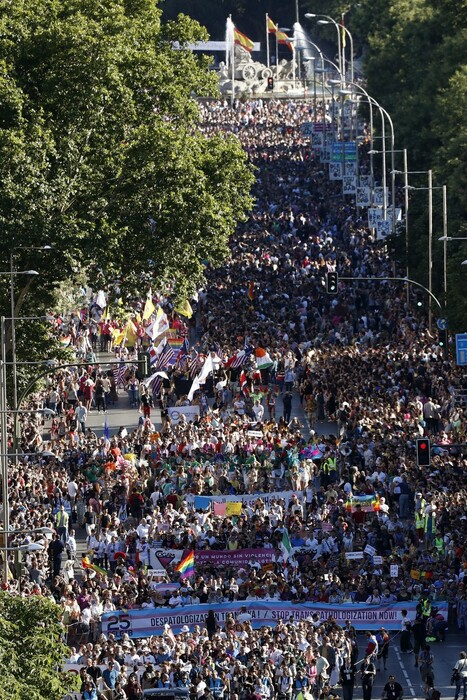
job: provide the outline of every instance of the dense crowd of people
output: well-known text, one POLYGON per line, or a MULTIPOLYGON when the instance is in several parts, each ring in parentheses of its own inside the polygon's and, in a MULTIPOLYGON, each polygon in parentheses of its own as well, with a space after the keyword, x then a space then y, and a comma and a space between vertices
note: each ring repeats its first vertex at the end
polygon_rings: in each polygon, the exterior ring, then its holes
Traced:
MULTIPOLYGON (((51 597, 62 606, 72 664, 81 665, 83 699, 95 697, 96 685, 111 698, 138 698, 142 688, 187 688, 192 698, 252 698, 335 697, 339 683, 345 700, 350 700, 357 675, 369 700, 378 663, 385 663, 390 638, 384 629, 372 635, 363 649, 352 626, 317 618, 254 629, 247 611, 220 624, 212 614, 203 625, 140 640, 101 635, 100 618, 105 612, 134 609, 257 601, 384 604, 417 602, 417 612, 401 627, 401 651, 414 651, 428 693, 431 687, 426 639, 444 641, 447 625, 467 631, 467 602, 465 590, 467 514, 465 406, 461 397, 463 378, 418 313, 412 292, 388 282, 359 282, 357 278, 390 276, 392 262, 359 211, 339 194, 340 183, 330 182, 318 153, 301 134, 300 124, 311 119, 309 103, 256 100, 231 107, 221 102, 203 105, 201 128, 207 133, 229 132, 240 139, 257 171, 254 211, 232 239, 230 259, 218 270, 207 270, 207 288, 200 290, 188 328, 177 321, 196 353, 196 373, 208 359, 215 358, 214 371, 190 401, 188 389, 194 376, 192 354, 164 369, 166 375, 156 394, 139 373, 135 348, 124 351, 131 366, 121 376, 91 364, 51 374, 47 388, 23 418, 23 456, 10 466, 9 485, 12 546, 37 541, 44 550, 27 552, 20 566, 10 558, 11 579, 2 585, 16 593, 51 597), (272 550, 271 563, 264 567, 253 558, 247 566, 196 564, 194 575, 184 579, 173 563, 155 580, 149 550, 160 547, 191 552, 203 550, 272 550), (119 398, 119 382, 140 414, 138 428, 101 437, 85 425, 90 411, 107 411, 119 398), (416 440, 424 435, 431 439, 431 465, 418 468, 416 440), (356 281, 341 283, 336 296, 325 293, 325 275, 335 271, 356 281), (199 406, 196 419, 172 421, 168 407, 199 406), (234 515, 201 498, 220 502, 225 495, 242 504, 234 515), (77 538, 85 538, 89 568, 76 559, 77 538), (42 402, 57 413, 44 438, 42 402), (265 369, 258 369, 258 347, 265 350, 271 361, 265 369), (439 600, 448 603, 447 619, 436 610, 439 600), (284 532, 293 549, 284 552, 284 532), (346 557, 349 552, 362 552, 362 558, 346 557)), ((92 353, 112 347, 111 321, 91 317, 88 310, 64 323, 80 358, 92 362, 92 353)), ((390 677, 386 700, 399 700, 390 677)), ((137 344, 148 344, 142 322, 137 344)), ((366 171, 365 144, 359 164, 366 171)), ((178 318, 164 299, 166 313, 178 318)), ((461 668, 460 689, 467 675, 461 668)))

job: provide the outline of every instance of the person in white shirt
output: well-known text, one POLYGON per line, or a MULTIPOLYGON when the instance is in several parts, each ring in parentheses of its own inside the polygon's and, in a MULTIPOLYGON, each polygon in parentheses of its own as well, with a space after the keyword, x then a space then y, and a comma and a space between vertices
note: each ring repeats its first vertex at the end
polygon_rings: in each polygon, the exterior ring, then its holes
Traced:
POLYGON ((71 508, 73 511, 78 491, 78 486, 76 482, 77 481, 73 479, 68 482, 67 487, 68 493, 70 498, 70 502, 71 508))
POLYGON ((261 422, 263 418, 264 414, 264 408, 259 401, 260 400, 256 400, 253 407, 253 411, 257 422, 261 422))
POLYGON ((306 547, 311 549, 315 552, 319 545, 319 544, 318 540, 314 534, 310 534, 312 535, 310 536, 306 539, 305 544, 306 547))
POLYGON ((233 407, 234 405, 234 410, 237 415, 242 416, 245 414, 245 401, 239 396, 235 401, 233 407))
POLYGON ((179 591, 175 591, 170 598, 168 603, 170 608, 174 608, 181 605, 182 603, 179 591))
POLYGON ((241 608, 240 614, 237 617, 238 622, 244 623, 245 622, 250 622, 252 618, 251 619, 251 615, 247 612, 247 610, 246 606, 241 607, 241 608))
POLYGON ((77 545, 76 544, 75 530, 73 528, 68 535, 66 544, 66 548, 68 552, 70 559, 74 561, 75 560, 76 552, 77 545))
POLYGON ((148 536, 149 531, 150 527, 147 522, 146 518, 142 518, 139 524, 136 529, 137 534, 140 539, 147 538, 148 536))
POLYGON ((150 548, 146 537, 143 537, 141 541, 138 541, 137 545, 137 549, 139 560, 144 566, 149 567, 150 563, 150 548))

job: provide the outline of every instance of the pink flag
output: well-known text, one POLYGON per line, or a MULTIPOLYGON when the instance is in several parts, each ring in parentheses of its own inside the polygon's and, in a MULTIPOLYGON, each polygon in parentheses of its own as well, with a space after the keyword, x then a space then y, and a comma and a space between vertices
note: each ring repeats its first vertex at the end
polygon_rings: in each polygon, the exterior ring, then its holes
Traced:
POLYGON ((214 508, 214 515, 219 516, 225 516, 226 512, 226 502, 222 503, 214 502, 213 506, 214 508))

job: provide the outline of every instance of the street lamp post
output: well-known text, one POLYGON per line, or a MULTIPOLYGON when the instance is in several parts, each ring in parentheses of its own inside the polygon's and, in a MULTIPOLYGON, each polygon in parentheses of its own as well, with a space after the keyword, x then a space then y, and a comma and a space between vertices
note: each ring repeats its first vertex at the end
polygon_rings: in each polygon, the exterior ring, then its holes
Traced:
MULTIPOLYGON (((446 185, 433 187, 432 169, 425 171, 412 171, 407 174, 427 174, 428 180, 427 187, 414 187, 406 184, 406 189, 413 191, 424 191, 428 190, 428 287, 431 293, 432 289, 433 255, 433 190, 438 189, 443 191, 443 240, 447 241, 449 237, 447 235, 447 194, 446 185)), ((445 243, 444 258, 443 286, 445 299, 447 300, 447 252, 445 243)), ((429 329, 431 332, 432 326, 432 306, 430 297, 429 310, 429 329)))
POLYGON ((12 358, 13 362, 12 369, 13 399, 13 407, 16 411, 17 405, 17 383, 16 360, 16 344, 15 319, 16 312, 15 305, 15 288, 14 283, 15 275, 20 274, 38 275, 39 273, 33 270, 30 270, 25 273, 15 271, 14 266, 14 256, 15 252, 21 250, 48 251, 52 249, 52 246, 48 245, 42 246, 18 246, 10 252, 10 290, 11 312, 11 342, 12 358))
MULTIPOLYGON (((353 37, 351 33, 348 28, 341 24, 342 29, 349 38, 350 42, 350 80, 353 84, 354 80, 354 56, 353 41, 353 37)), ((344 35, 342 38, 343 42, 343 47, 342 45, 344 76, 345 74, 345 52, 344 35)))
MULTIPOLYGON (((0 473, 2 481, 2 524, 4 533, 8 533, 9 529, 8 477, 8 448, 7 425, 7 417, 8 407, 7 403, 6 348, 5 317, 0 317, 0 353, 1 357, 0 364, 0 428, 1 432, 0 439, 0 473)), ((6 552, 3 553, 3 582, 7 581, 8 571, 8 565, 6 552)), ((8 535, 4 534, 4 549, 8 547, 8 535)), ((13 411, 16 417, 17 410, 13 411)))
POLYGON ((311 19, 318 19, 317 24, 327 24, 331 23, 335 26, 337 33, 338 55, 338 59, 339 71, 343 76, 344 72, 342 66, 341 36, 341 35, 338 23, 331 17, 327 15, 323 14, 306 13, 304 18, 311 19))
MULTIPOLYGON (((395 137, 393 121, 387 110, 380 105, 361 85, 355 83, 351 83, 354 88, 361 91, 367 98, 368 101, 373 103, 378 109, 381 115, 382 129, 383 159, 383 214, 385 221, 387 216, 386 185, 386 155, 385 132, 385 116, 387 119, 390 127, 391 137, 391 202, 393 215, 392 218, 392 233, 395 234, 395 137)), ((371 113, 371 105, 370 110, 371 113)))
MULTIPOLYGON (((320 58, 321 69, 317 69, 315 61, 317 57, 314 56, 309 58, 313 63, 313 95, 314 105, 313 112, 314 124, 314 128, 316 128, 317 118, 317 103, 316 80, 316 73, 319 72, 324 73, 324 57, 322 52, 318 45, 308 39, 308 43, 317 51, 320 58)), ((324 104, 324 80, 323 76, 321 81, 322 85, 322 99, 324 104)), ((323 128, 326 126, 323 122, 323 128)))
MULTIPOLYGON (((332 143, 332 148, 334 145, 334 143, 337 143, 337 136, 338 126, 335 119, 336 115, 335 94, 335 88, 341 84, 340 80, 329 79, 327 84, 331 86, 331 121, 332 143)), ((340 130, 343 137, 343 131, 342 126, 340 130)), ((342 114, 341 117, 342 120, 342 114)))
MULTIPOLYGON (((8 534, 9 528, 9 513, 8 490, 8 451, 7 428, 7 398, 6 375, 5 336, 5 318, 1 316, 0 323, 1 367, 0 368, 0 425, 1 429, 0 444, 0 457, 2 485, 2 523, 4 532, 8 534)), ((4 549, 3 556, 3 581, 5 584, 8 580, 8 559, 6 549, 8 546, 8 536, 4 533, 3 540, 4 549)))

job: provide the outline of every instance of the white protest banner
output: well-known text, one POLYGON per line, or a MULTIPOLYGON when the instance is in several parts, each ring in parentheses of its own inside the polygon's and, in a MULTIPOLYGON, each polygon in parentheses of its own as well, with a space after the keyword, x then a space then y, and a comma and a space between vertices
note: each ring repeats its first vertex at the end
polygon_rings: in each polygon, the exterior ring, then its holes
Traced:
POLYGON ((372 186, 372 179, 371 175, 360 175, 359 178, 359 186, 361 187, 365 187, 371 190, 372 186))
POLYGON ((381 565, 383 562, 383 557, 378 555, 374 555, 376 556, 373 556, 373 564, 377 565, 381 565))
MULTIPOLYGON (((125 632, 132 638, 147 637, 164 633, 167 624, 176 635, 186 624, 192 631, 195 625, 203 626, 209 609, 213 611, 219 625, 223 625, 229 613, 235 618, 241 611, 242 607, 246 605, 254 630, 265 626, 275 626, 279 622, 309 622, 313 613, 317 613, 322 623, 331 617, 339 624, 343 625, 348 620, 358 630, 378 630, 382 625, 387 630, 400 630, 403 609, 407 610, 411 619, 416 611, 417 601, 394 603, 380 606, 361 603, 348 603, 339 605, 310 602, 298 604, 287 601, 239 601, 217 604, 203 604, 180 606, 173 609, 167 608, 150 608, 113 611, 102 616, 102 632, 107 636, 112 632, 118 639, 125 632)), ((436 606, 441 614, 447 617, 448 604, 444 601, 436 601, 436 606)))
POLYGON ((248 430, 247 432, 247 436, 255 438, 263 438, 264 436, 262 432, 263 431, 248 430))
POLYGON ((200 407, 196 405, 191 406, 168 407, 169 416, 171 420, 174 425, 178 424, 182 415, 185 416, 187 422, 191 422, 196 420, 199 415, 200 411, 200 407))
POLYGON ((369 545, 365 545, 367 546, 364 549, 364 553, 371 555, 369 556, 374 556, 375 552, 376 554, 376 550, 373 546, 369 545))
POLYGON ((368 227, 373 229, 376 228, 377 222, 383 218, 383 209, 375 207, 371 207, 367 209, 368 217, 368 227))
MULTIPOLYGON (((395 207, 395 220, 397 221, 401 221, 402 219, 402 210, 403 209, 395 207)), ((391 222, 392 224, 393 216, 392 212, 392 208, 391 206, 387 208, 387 217, 391 222)))
POLYGON ((397 578, 399 574, 399 568, 397 564, 392 564, 390 567, 390 577, 395 578, 397 578))
MULTIPOLYGON (((383 196, 384 188, 382 187, 375 187, 374 190, 373 197, 373 201, 375 205, 379 206, 383 206, 384 202, 384 194, 383 196)), ((386 199, 386 206, 388 203, 388 190, 387 186, 385 191, 386 199)))
POLYGON ((346 166, 346 172, 343 178, 343 194, 356 194, 356 177, 352 175, 348 175, 346 166))
POLYGON ((357 187, 356 194, 356 207, 368 207, 371 203, 371 195, 370 188, 361 186, 357 187))
POLYGON ((321 132, 320 134, 319 132, 314 134, 312 140, 312 144, 313 148, 317 148, 320 149, 323 147, 324 141, 324 134, 321 132))
POLYGON ((384 220, 385 219, 379 219, 376 223, 376 240, 383 240, 392 233, 392 223, 388 219, 384 220))
POLYGON ((342 180, 342 163, 332 162, 330 163, 329 164, 329 179, 334 181, 335 180, 342 180))
POLYGON ((151 569, 159 575, 164 574, 168 566, 173 563, 176 564, 180 562, 183 556, 184 550, 171 549, 162 547, 156 548, 149 547, 149 558, 151 569))
POLYGON ((352 560, 363 559, 365 554, 361 551, 357 551, 353 552, 346 552, 344 557, 348 560, 352 560))
POLYGON ((313 135, 314 131, 314 126, 313 122, 305 122, 300 125, 300 129, 302 137, 310 137, 313 135))

